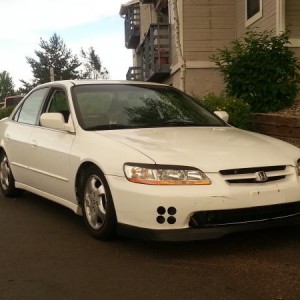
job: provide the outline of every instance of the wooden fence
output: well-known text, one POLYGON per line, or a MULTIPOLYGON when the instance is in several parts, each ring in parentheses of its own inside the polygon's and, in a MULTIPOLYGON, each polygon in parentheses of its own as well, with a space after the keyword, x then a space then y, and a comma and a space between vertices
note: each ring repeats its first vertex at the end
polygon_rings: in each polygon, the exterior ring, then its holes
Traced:
POLYGON ((276 114, 266 114, 258 113, 253 116, 253 126, 255 131, 261 133, 275 137, 286 141, 299 147, 300 147, 300 117, 292 116, 284 116, 276 114))

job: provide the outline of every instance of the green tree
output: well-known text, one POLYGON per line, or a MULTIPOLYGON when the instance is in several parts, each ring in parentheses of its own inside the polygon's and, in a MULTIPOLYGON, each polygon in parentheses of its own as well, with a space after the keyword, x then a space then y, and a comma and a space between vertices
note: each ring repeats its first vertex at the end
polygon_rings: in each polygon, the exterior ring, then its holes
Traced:
POLYGON ((282 33, 281 35, 274 35, 272 31, 265 31, 261 32, 251 31, 247 31, 243 39, 234 41, 231 48, 220 49, 218 54, 212 56, 212 60, 219 66, 224 78, 226 85, 226 93, 230 96, 242 99, 249 104, 253 112, 266 112, 277 111, 291 105, 294 101, 299 91, 299 63, 295 54, 288 46, 289 42, 289 32, 282 33))
POLYGON ((49 41, 45 41, 41 37, 39 45, 42 50, 35 50, 34 52, 37 57, 37 59, 30 57, 26 57, 27 62, 30 64, 34 78, 31 82, 26 82, 25 80, 21 80, 24 86, 23 89, 27 91, 36 85, 48 82, 51 80, 50 75, 50 68, 53 68, 54 72, 54 80, 74 79, 78 79, 80 77, 78 68, 81 64, 78 59, 76 55, 73 55, 71 50, 66 47, 66 45, 61 37, 55 33, 50 37, 49 41))
POLYGON ((3 71, 1 72, 0 73, 0 101, 3 101, 4 98, 15 94, 14 87, 13 79, 7 71, 3 71))
POLYGON ((81 49, 81 55, 83 59, 83 63, 82 63, 84 70, 81 71, 81 76, 79 76, 83 79, 107 79, 109 78, 109 74, 108 70, 104 67, 103 66, 99 56, 96 53, 93 47, 89 47, 88 51, 83 51, 85 50, 81 49))
POLYGON ((19 94, 26 94, 38 84, 36 79, 34 79, 30 82, 27 82, 23 80, 19 80, 23 83, 23 86, 19 87, 19 88, 16 93, 19 94))

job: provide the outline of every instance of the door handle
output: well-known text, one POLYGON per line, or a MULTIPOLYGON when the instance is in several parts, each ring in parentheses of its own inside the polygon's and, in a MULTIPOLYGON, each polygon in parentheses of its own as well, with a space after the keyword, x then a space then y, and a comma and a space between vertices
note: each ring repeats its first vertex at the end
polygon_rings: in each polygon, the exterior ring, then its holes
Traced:
POLYGON ((5 138, 6 140, 10 140, 11 139, 9 134, 5 134, 5 138))

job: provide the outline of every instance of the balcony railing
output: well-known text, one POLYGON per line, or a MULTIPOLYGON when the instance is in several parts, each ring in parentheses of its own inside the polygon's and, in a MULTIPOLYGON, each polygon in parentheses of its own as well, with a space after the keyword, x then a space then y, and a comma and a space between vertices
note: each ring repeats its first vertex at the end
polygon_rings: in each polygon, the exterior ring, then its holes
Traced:
POLYGON ((140 39, 140 7, 138 3, 128 7, 127 12, 125 16, 125 44, 126 48, 131 49, 132 49, 136 48, 139 43, 140 39))
POLYGON ((167 6, 168 4, 168 0, 140 0, 141 4, 149 4, 153 3, 154 4, 156 9, 157 9, 162 6, 167 6))
POLYGON ((170 75, 170 31, 169 24, 151 24, 143 42, 140 48, 141 59, 142 77, 145 81, 160 81, 166 77, 170 75))
POLYGON ((126 80, 133 81, 139 81, 143 80, 142 75, 142 71, 141 67, 130 67, 128 70, 127 74, 126 75, 126 80))

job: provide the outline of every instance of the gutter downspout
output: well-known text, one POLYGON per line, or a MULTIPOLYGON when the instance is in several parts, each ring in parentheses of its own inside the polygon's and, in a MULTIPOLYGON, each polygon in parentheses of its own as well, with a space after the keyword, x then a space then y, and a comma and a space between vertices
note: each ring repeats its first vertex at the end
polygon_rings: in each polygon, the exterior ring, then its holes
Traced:
POLYGON ((285 17, 286 13, 285 8, 285 0, 276 0, 276 34, 279 35, 286 31, 285 17))
POLYGON ((178 6, 177 4, 178 0, 170 0, 172 11, 175 27, 175 43, 176 51, 178 58, 180 66, 180 82, 179 89, 185 92, 185 88, 186 70, 186 63, 184 59, 183 54, 182 46, 180 42, 180 35, 179 16, 178 6))

